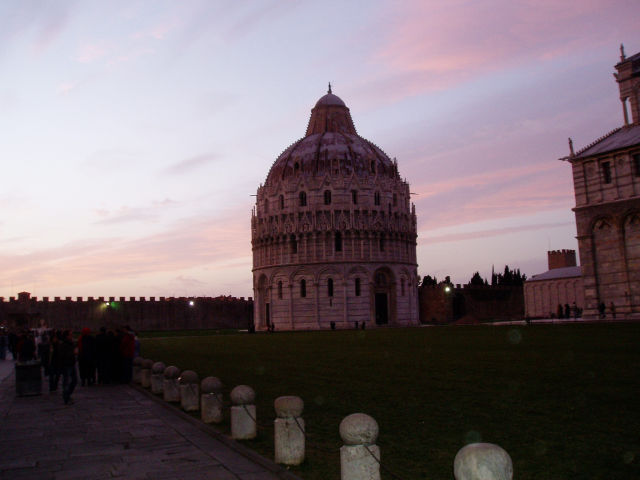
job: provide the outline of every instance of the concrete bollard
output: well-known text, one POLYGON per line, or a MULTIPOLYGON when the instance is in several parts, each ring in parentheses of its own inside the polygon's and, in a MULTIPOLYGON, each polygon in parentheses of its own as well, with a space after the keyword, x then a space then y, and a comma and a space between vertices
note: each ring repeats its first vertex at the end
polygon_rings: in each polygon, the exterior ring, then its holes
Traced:
POLYGON ((180 375, 180 370, 175 366, 169 366, 164 370, 163 391, 163 397, 165 401, 170 402, 180 402, 180 392, 178 386, 178 379, 180 375))
POLYGON ((147 359, 143 359, 141 370, 141 386, 144 388, 150 388, 151 384, 151 369, 153 365, 153 360, 147 359))
POLYGON ((185 370, 180 376, 178 380, 179 384, 180 398, 181 407, 186 411, 199 411, 199 379, 197 373, 190 370, 185 370))
POLYGON ((454 476, 456 480, 512 480, 513 476, 513 468, 512 461, 508 453, 498 445, 487 443, 473 443, 466 446, 459 450, 454 459, 454 476))
POLYGON ((138 356, 133 359, 132 375, 132 379, 134 383, 139 384, 141 383, 141 371, 142 363, 144 359, 142 357, 138 356))
POLYGON ((344 443, 340 450, 341 474, 341 480, 380 480, 380 449, 375 443, 378 436, 379 428, 377 422, 370 416, 363 413, 355 413, 344 418, 340 424, 339 429, 340 435, 344 443))
POLYGON ((291 465, 299 465, 304 461, 305 455, 305 425, 304 421, 301 417, 304 406, 303 400, 299 397, 295 396, 280 396, 274 402, 274 407, 277 417, 274 422, 274 432, 275 462, 280 464, 291 465))
POLYGON ((256 438, 257 433, 257 427, 256 422, 257 420, 255 403, 255 393, 253 389, 246 385, 238 385, 230 392, 230 398, 233 405, 231 408, 231 435, 233 439, 243 440, 256 438))
POLYGON ((162 394, 163 390, 164 371, 166 367, 164 363, 159 361, 153 364, 151 370, 151 389, 152 393, 157 394, 162 394))
POLYGON ((222 390, 223 386, 220 380, 216 377, 209 376, 203 379, 201 383, 201 418, 204 423, 221 423, 223 420, 223 401, 222 390))

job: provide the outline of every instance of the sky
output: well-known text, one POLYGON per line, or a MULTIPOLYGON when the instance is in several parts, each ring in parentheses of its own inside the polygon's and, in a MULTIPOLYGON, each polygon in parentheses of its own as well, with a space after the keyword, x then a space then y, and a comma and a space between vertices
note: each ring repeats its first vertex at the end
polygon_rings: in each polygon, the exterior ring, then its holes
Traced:
POLYGON ((577 249, 570 164, 557 160, 568 154, 568 136, 578 150, 624 122, 617 87, 612 75, 623 42, 628 56, 640 52, 640 3, 636 0, 455 0, 357 1, 185 0, 179 1, 5 0, 0 3, 0 296, 8 297, 25 290, 36 296, 252 296, 250 218, 256 191, 281 151, 304 135, 312 106, 326 92, 328 81, 350 109, 358 133, 397 159, 400 173, 410 183, 418 219, 418 273, 465 284, 476 270, 486 277, 506 264, 530 276, 547 270, 547 249, 577 249))

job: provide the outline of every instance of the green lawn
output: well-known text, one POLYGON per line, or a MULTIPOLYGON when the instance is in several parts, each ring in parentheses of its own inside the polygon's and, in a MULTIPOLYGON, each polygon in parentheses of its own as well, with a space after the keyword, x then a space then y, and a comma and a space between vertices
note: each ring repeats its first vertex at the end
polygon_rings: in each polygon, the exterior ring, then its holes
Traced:
MULTIPOLYGON (((621 324, 617 325, 561 325, 506 327, 469 326, 355 331, 299 332, 267 334, 240 334, 142 339, 142 356, 199 372, 200 377, 217 375, 226 386, 225 396, 237 384, 248 384, 256 390, 259 423, 271 424, 274 417, 273 400, 280 395, 298 395, 304 399, 308 443, 306 463, 294 470, 306 480, 339 479, 339 423, 348 413, 363 412, 375 417, 380 427, 379 444, 384 467, 404 479, 452 479, 452 462, 457 451, 467 443, 479 440, 499 444, 512 456, 515 479, 640 479, 640 324, 621 324)), ((273 459, 272 428, 263 428, 257 440, 245 443, 273 459)), ((221 428, 228 433, 228 423, 221 428)))

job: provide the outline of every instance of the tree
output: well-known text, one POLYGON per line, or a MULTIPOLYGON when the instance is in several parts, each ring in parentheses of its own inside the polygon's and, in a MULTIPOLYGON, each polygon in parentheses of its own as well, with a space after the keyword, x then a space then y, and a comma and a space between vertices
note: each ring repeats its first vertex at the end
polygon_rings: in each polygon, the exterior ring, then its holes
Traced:
POLYGON ((469 282, 468 285, 481 286, 488 285, 488 284, 487 280, 482 278, 478 271, 476 271, 469 282))
POLYGON ((437 279, 434 275, 433 279, 430 275, 425 275, 422 280, 422 284, 423 286, 428 285, 437 285, 437 279))
POLYGON ((526 275, 522 274, 519 269, 512 270, 506 265, 505 265, 503 274, 498 274, 492 273, 492 285, 507 286, 522 286, 526 279, 526 275))

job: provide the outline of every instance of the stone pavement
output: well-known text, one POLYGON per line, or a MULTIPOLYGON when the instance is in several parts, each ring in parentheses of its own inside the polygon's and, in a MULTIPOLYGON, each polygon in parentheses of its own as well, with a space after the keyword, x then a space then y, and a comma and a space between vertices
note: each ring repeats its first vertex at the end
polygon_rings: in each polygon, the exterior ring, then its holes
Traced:
POLYGON ((60 390, 51 394, 44 387, 42 396, 16 397, 13 361, 0 361, 0 479, 80 479, 87 480, 117 478, 123 479, 194 480, 251 480, 298 479, 288 471, 187 415, 144 392, 126 385, 111 386, 77 387, 73 395, 74 405, 64 406, 60 390))

